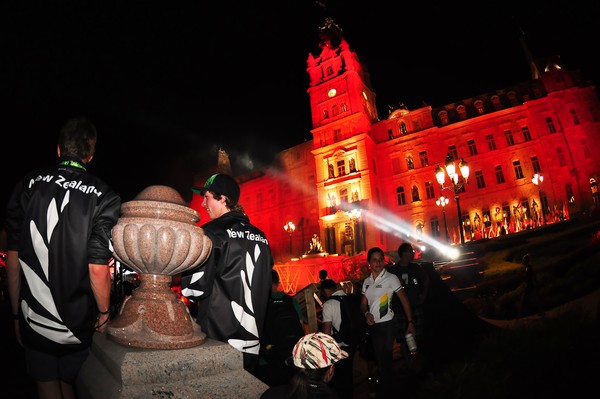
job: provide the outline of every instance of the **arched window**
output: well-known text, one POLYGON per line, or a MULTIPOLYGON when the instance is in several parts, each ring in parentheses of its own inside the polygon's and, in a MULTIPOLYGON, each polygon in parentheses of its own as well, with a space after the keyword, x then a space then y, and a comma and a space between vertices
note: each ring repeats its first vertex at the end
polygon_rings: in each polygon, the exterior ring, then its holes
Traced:
POLYGON ((571 184, 566 184, 565 186, 566 194, 569 206, 570 205, 574 205, 575 203, 575 198, 573 188, 571 184))
POLYGON ((499 96, 498 95, 494 95, 489 99, 491 99, 493 106, 495 110, 500 110, 502 107, 499 96))
POLYGON ((400 186, 396 188, 397 201, 398 205, 405 205, 406 203, 406 199, 405 195, 404 188, 403 186, 400 186))
POLYGON ((439 237, 441 236, 440 231, 440 224, 438 219, 435 215, 431 220, 431 228, 432 236, 435 237, 439 237))
POLYGON ((443 110, 438 113, 438 117, 440 118, 440 121, 442 125, 448 124, 448 112, 444 110, 443 110))
POLYGON ((416 185, 412 187, 412 201, 415 202, 420 201, 420 197, 418 189, 416 185))
POLYGON ((403 135, 407 134, 407 128, 405 122, 401 122, 400 126, 401 134, 403 135))
POLYGON ((420 220, 416 225, 415 227, 416 231, 417 234, 416 234, 419 239, 422 238, 423 235, 424 225, 420 220))
POLYGON ((407 165, 407 169, 410 170, 414 169, 414 161, 412 155, 407 155, 406 160, 407 165))
POLYGON ((346 203, 347 205, 349 199, 348 192, 347 188, 344 188, 339 191, 340 199, 340 203, 346 203))
POLYGON ((570 111, 569 111, 572 117, 573 125, 578 125, 580 124, 579 119, 577 115, 575 110, 574 109, 570 109, 570 111))
POLYGON ((356 167, 356 163, 354 158, 352 156, 349 160, 349 167, 350 173, 352 173, 357 171, 356 167))
POLYGON ((474 105, 476 109, 478 114, 482 114, 485 112, 483 102, 482 100, 476 100, 474 103, 474 105))
POLYGON ((427 199, 433 199, 435 196, 433 183, 430 181, 426 181, 425 184, 426 191, 426 195, 427 199))

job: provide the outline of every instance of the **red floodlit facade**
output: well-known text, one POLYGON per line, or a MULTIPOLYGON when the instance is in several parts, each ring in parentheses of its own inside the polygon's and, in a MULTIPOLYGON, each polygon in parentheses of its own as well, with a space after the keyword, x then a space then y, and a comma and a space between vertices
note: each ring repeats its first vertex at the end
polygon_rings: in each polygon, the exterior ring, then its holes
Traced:
POLYGON ((438 107, 424 106, 412 111, 401 105, 382 120, 378 118, 374 91, 356 53, 351 50, 335 23, 328 19, 321 29, 319 56, 310 54, 307 63, 313 139, 281 152, 270 169, 250 175, 238 177, 242 188, 241 202, 254 224, 262 228, 269 239, 277 264, 306 253, 313 233, 319 236, 325 252, 346 259, 377 245, 392 254, 403 240, 434 240, 450 244, 461 244, 460 225, 465 242, 519 231, 594 211, 600 206, 597 184, 600 173, 600 105, 595 87, 582 79, 577 72, 567 70, 554 59, 532 64, 533 80, 438 107), (442 188, 436 179, 436 168, 444 165, 449 154, 457 162, 462 159, 469 163, 469 180, 458 179, 457 190, 442 188), (443 195, 451 200, 443 210, 435 202, 443 195), (289 220, 295 224, 294 232, 285 231, 284 226, 289 220), (459 196, 461 215, 460 223, 455 196, 459 196), (448 242, 446 238, 443 211, 447 222, 448 242), (535 173, 544 177, 533 184, 535 173))

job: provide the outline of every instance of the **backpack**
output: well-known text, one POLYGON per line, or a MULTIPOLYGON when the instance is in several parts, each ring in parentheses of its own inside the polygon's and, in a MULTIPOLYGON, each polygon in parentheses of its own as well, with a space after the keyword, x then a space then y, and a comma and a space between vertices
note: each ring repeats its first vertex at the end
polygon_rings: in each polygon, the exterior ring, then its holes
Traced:
POLYGON ((274 298, 270 296, 268 301, 264 329, 260 341, 260 355, 268 363, 275 366, 284 366, 286 362, 292 355, 292 351, 294 346, 305 333, 296 310, 293 303, 293 297, 285 294, 280 298, 274 298))
POLYGON ((332 337, 334 337, 338 343, 344 342, 354 349, 357 348, 366 330, 366 321, 360 310, 360 306, 355 299, 360 297, 359 296, 353 295, 348 295, 344 296, 331 296, 329 299, 337 300, 340 304, 341 319, 340 330, 336 331, 332 326, 332 337))

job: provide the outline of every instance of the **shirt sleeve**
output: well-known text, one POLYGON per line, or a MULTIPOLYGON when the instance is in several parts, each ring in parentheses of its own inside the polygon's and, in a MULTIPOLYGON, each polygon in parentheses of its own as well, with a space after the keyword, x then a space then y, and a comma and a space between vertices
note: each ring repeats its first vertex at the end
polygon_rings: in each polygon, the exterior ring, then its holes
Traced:
POLYGON ((325 322, 333 322, 333 315, 332 300, 328 300, 323 304, 322 317, 322 321, 325 322))
POLYGON ((94 218, 94 222, 91 235, 88 244, 88 263, 99 264, 107 264, 112 256, 112 229, 117 222, 120 213, 121 201, 120 197, 113 192, 106 193, 98 207, 97 212, 94 218))
POLYGON ((390 277, 389 279, 391 287, 394 293, 396 293, 404 288, 401 283, 398 277, 394 274, 390 273, 390 277))

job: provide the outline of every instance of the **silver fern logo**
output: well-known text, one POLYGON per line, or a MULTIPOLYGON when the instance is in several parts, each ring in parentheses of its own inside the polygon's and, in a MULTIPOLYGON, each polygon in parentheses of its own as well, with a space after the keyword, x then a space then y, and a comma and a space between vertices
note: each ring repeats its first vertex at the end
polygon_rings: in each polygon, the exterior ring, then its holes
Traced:
POLYGON ((236 318, 244 329, 256 337, 256 339, 249 340, 229 339, 228 343, 235 348, 240 351, 254 354, 258 354, 260 348, 256 320, 253 314, 254 312, 252 300, 252 284, 254 275, 255 265, 261 254, 260 247, 255 245, 254 250, 254 254, 247 252, 245 258, 245 269, 240 270, 240 277, 242 281, 244 289, 244 300, 245 304, 252 314, 245 311, 243 306, 232 300, 231 307, 236 318))
MULTIPOLYGON (((55 342, 62 344, 77 344, 81 342, 66 326, 57 310, 55 302, 49 287, 49 263, 48 248, 45 243, 43 235, 39 230, 34 221, 30 221, 29 226, 35 253, 45 278, 43 279, 31 269, 27 263, 20 259, 21 267, 31 291, 37 302, 45 308, 58 322, 41 315, 30 308, 28 304, 24 301, 21 302, 21 309, 24 316, 30 327, 39 334, 55 342)), ((54 229, 58 223, 60 214, 69 203, 70 195, 68 190, 59 211, 55 199, 52 200, 48 208, 46 217, 47 223, 46 239, 49 244, 54 229)))
POLYGON ((192 274, 190 278, 189 286, 181 290, 181 294, 190 300, 190 301, 195 302, 198 298, 204 294, 204 291, 192 288, 192 284, 194 284, 200 280, 204 276, 204 271, 200 271, 192 274))

